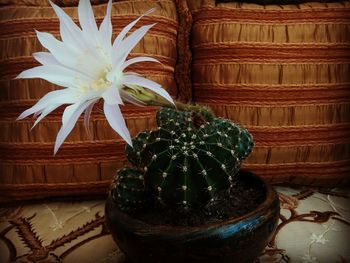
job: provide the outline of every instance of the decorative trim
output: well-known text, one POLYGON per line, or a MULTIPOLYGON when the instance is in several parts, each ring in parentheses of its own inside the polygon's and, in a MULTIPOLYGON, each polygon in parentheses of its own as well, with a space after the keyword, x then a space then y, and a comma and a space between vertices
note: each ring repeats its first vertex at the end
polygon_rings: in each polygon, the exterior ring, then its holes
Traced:
MULTIPOLYGON (((38 100, 36 99, 34 100, 23 100, 7 102, 0 102, 0 122, 5 121, 14 121, 18 117, 20 113, 32 106, 38 100)), ((150 106, 146 108, 141 107, 130 104, 126 104, 120 107, 123 115, 128 119, 138 117, 143 117, 147 118, 154 117, 155 113, 158 108, 154 106, 150 106)), ((93 113, 90 120, 105 120, 104 114, 101 110, 102 108, 102 104, 98 103, 96 107, 93 109, 93 113)), ((49 120, 54 121, 61 121, 62 118, 63 108, 59 108, 46 117, 45 121, 49 120)), ((28 122, 33 123, 34 120, 28 119, 26 120, 22 120, 18 123, 23 123, 28 122)))
POLYGON ((303 185, 334 186, 332 187, 350 185, 350 177, 348 176, 350 173, 350 160, 345 160, 341 161, 308 163, 294 163, 272 164, 250 164, 244 163, 243 168, 251 171, 264 178, 265 180, 276 183, 287 183, 303 185))
POLYGON ((62 147, 59 153, 54 157, 52 153, 53 143, 10 143, 12 144, 4 143, 0 143, 0 159, 2 164, 7 163, 12 163, 15 165, 32 164, 36 165, 48 163, 55 165, 62 162, 66 164, 72 163, 83 162, 83 163, 90 162, 107 161, 112 159, 121 160, 119 159, 125 160, 124 153, 125 143, 120 139, 117 140, 103 141, 77 142, 75 141, 71 143, 67 141, 62 147), (31 159, 28 159, 29 155, 31 159))
POLYGON ((253 135, 254 138, 257 142, 257 146, 278 147, 276 146, 307 145, 332 144, 338 143, 341 144, 350 143, 350 123, 335 123, 337 124, 294 126, 245 126, 253 135))
POLYGON ((178 31, 177 41, 178 53, 178 62, 175 69, 175 79, 178 86, 178 99, 184 102, 190 102, 192 99, 192 91, 191 72, 192 54, 190 48, 190 35, 192 27, 192 15, 187 5, 187 0, 176 0, 178 15, 179 24, 178 31))
POLYGON ((312 105, 326 103, 350 103, 350 93, 349 91, 350 85, 346 83, 339 83, 323 86, 311 84, 307 85, 303 85, 299 88, 292 86, 285 85, 275 86, 262 85, 256 86, 253 83, 251 86, 238 84, 232 85, 220 84, 222 85, 210 84, 198 84, 194 83, 195 93, 195 99, 203 103, 211 104, 240 105, 256 104, 263 105, 312 105))
POLYGON ((66 183, 44 184, 0 184, 0 203, 9 203, 14 201, 32 199, 40 199, 50 197, 86 195, 94 195, 101 194, 106 195, 112 180, 103 180, 105 181, 93 182, 88 182, 66 183))
MULTIPOLYGON (((35 32, 33 28, 40 31, 43 30, 48 31, 52 34, 59 34, 59 23, 58 19, 54 18, 42 18, 38 19, 28 18, 29 19, 8 20, 0 21, 0 39, 6 39, 7 37, 20 36, 28 36, 32 35, 35 36, 35 32)), ((152 16, 150 17, 145 17, 140 21, 140 25, 144 25, 152 23, 157 23, 154 27, 149 30, 150 34, 154 33, 166 37, 173 39, 176 34, 176 24, 173 20, 159 17, 152 16)), ((121 31, 124 25, 127 21, 135 19, 140 16, 136 14, 134 15, 121 15, 119 16, 115 15, 112 17, 113 31, 121 31)), ((102 21, 101 17, 100 19, 96 19, 98 25, 102 21)), ((77 23, 79 19, 73 19, 74 22, 77 23)))
POLYGON ((282 24, 286 24, 295 23, 299 24, 304 23, 322 23, 326 22, 337 23, 349 23, 350 18, 349 16, 350 8, 345 7, 337 8, 328 8, 330 7, 290 10, 268 10, 264 9, 258 10, 238 8, 210 7, 206 7, 197 12, 193 19, 196 25, 210 24, 214 23, 231 22, 252 23, 257 22, 261 23, 282 24))
POLYGON ((194 55, 194 60, 199 62, 203 60, 207 61, 211 59, 223 61, 232 61, 235 56, 239 56, 239 60, 247 60, 251 59, 258 60, 276 60, 286 62, 291 60, 294 61, 306 62, 315 61, 320 62, 320 60, 327 61, 337 61, 338 64, 341 61, 349 62, 350 58, 350 43, 337 43, 331 44, 327 43, 323 44, 316 44, 308 43, 296 44, 256 43, 244 43, 240 42, 236 43, 208 43, 197 45, 193 48, 196 48, 196 52, 194 55))

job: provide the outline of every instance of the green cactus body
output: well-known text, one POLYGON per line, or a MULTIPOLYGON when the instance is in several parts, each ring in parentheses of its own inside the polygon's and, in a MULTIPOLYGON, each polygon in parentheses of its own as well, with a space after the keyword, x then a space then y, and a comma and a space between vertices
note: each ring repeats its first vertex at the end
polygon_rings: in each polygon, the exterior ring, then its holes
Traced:
POLYGON ((111 190, 111 194, 113 199, 118 201, 119 208, 123 211, 128 212, 133 212, 141 209, 146 207, 149 203, 149 199, 144 186, 144 175, 139 171, 133 168, 126 167, 118 171, 118 172, 111 190))
POLYGON ((125 152, 127 157, 129 161, 130 162, 137 167, 139 167, 142 165, 141 156, 140 154, 143 149, 144 141, 145 143, 148 139, 150 135, 150 132, 146 130, 147 131, 140 132, 136 138, 132 140, 133 144, 133 148, 129 147, 127 147, 125 152))
POLYGON ((161 108, 157 113, 157 122, 158 126, 163 127, 167 127, 168 124, 177 123, 182 126, 185 125, 185 126, 189 124, 189 117, 192 124, 192 126, 196 126, 199 127, 201 123, 202 124, 206 122, 211 122, 213 121, 215 117, 214 116, 209 109, 203 108, 200 112, 188 111, 179 111, 169 108, 161 108))
POLYGON ((232 122, 225 119, 220 118, 216 118, 214 122, 216 126, 217 130, 219 130, 226 134, 231 141, 231 143, 238 156, 241 161, 247 158, 252 151, 252 150, 254 146, 254 142, 252 137, 250 133, 244 128, 232 122))
POLYGON ((209 112, 198 113, 191 111, 177 111, 173 109, 163 108, 157 114, 158 129, 154 131, 147 131, 140 134, 133 141, 133 148, 127 146, 126 153, 130 161, 144 171, 146 188, 151 190, 161 202, 167 205, 190 207, 198 207, 213 199, 218 192, 229 188, 235 182, 235 176, 239 169, 241 162, 251 151, 252 141, 251 137, 247 131, 227 120, 216 118, 209 112))

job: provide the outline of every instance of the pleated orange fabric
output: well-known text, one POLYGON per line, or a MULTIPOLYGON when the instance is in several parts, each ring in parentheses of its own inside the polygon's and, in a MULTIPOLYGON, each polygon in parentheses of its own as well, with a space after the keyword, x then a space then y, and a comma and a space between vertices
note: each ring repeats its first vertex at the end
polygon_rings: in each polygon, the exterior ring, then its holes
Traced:
POLYGON ((216 5, 214 0, 203 1, 190 1, 193 17, 192 40, 191 44, 193 55, 192 72, 193 94, 195 102, 209 105, 217 114, 242 124, 251 131, 256 141, 256 146, 252 154, 246 161, 244 167, 255 172, 273 182, 285 182, 329 186, 341 185, 350 181, 350 1, 326 4, 314 3, 295 5, 271 5, 267 6, 243 3, 224 3, 216 5))
MULTIPOLYGON (((20 80, 14 79, 21 71, 38 65, 32 57, 32 53, 43 50, 35 35, 34 29, 59 35, 59 22, 50 6, 34 6, 39 0, 23 1, 18 5, 11 5, 11 1, 0 8, 0 150, 0 201, 7 201, 58 195, 73 195, 105 193, 113 176, 120 167, 126 163, 124 152, 125 143, 121 139, 109 126, 103 114, 101 105, 96 106, 91 117, 90 127, 92 135, 88 137, 80 120, 55 157, 53 155, 53 147, 56 136, 61 124, 62 107, 45 118, 32 130, 33 121, 29 118, 21 121, 15 121, 19 114, 31 106, 47 92, 59 88, 41 79, 20 80), (32 5, 24 5, 29 1, 32 5)), ((139 21, 139 25, 157 23, 135 48, 130 56, 152 56, 163 63, 142 63, 130 69, 160 83, 176 98, 179 92, 173 75, 177 59, 177 36, 178 22, 175 2, 170 0, 148 1, 121 1, 113 3, 112 16, 113 31, 116 35, 124 26, 155 6, 157 11, 139 21)), ((155 127, 155 107, 140 107, 124 105, 122 111, 132 136, 145 129, 149 129, 155 127)), ((101 22, 106 10, 106 3, 93 6, 97 23, 101 22)), ((77 7, 68 7, 64 10, 77 21, 77 7)))

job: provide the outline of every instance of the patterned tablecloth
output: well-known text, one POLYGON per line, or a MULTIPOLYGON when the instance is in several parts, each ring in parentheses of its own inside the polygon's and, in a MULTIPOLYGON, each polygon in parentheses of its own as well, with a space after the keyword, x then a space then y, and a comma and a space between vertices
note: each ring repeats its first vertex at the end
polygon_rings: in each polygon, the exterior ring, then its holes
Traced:
MULTIPOLYGON (((104 200, 100 199, 88 200, 90 201, 58 202, 44 202, 4 208, 0 208, 0 263, 7 262, 40 262, 45 263, 54 262, 75 263, 79 262, 92 263, 125 263, 125 258, 112 239, 104 225, 104 200)), ((350 262, 350 189, 340 189, 324 190, 309 188, 293 188, 280 186, 276 188, 280 194, 281 208, 280 222, 276 233, 272 241, 257 262, 265 263, 270 262, 350 262)))

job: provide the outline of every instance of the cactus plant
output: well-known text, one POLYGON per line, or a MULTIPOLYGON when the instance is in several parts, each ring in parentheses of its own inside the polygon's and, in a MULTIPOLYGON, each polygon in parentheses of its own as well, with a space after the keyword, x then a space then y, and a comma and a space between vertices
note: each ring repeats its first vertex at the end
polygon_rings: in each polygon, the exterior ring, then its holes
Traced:
MULTIPOLYGON (((161 108, 157 114, 158 129, 153 131, 143 131, 133 141, 133 147, 127 146, 126 153, 129 161, 144 173, 144 186, 152 192, 162 204, 173 206, 181 206, 185 208, 195 208, 204 205, 213 200, 218 193, 228 188, 234 184, 236 175, 241 165, 242 160, 246 158, 252 150, 253 142, 251 135, 243 128, 226 119, 216 118, 209 110, 203 110, 199 112, 189 110, 185 111, 179 111, 169 108, 161 108)), ((135 174, 134 170, 127 169, 124 173, 135 174)), ((121 197, 118 202, 123 202, 127 197, 121 197)), ((123 195, 123 191, 118 194, 123 195)))
POLYGON ((254 142, 250 133, 244 128, 228 120, 220 118, 216 118, 213 123, 216 127, 217 130, 222 131, 225 135, 226 133, 228 137, 231 141, 232 146, 234 146, 234 149, 241 161, 247 158, 252 151, 252 150, 254 146, 254 142))
POLYGON ((121 210, 128 212, 133 212, 145 208, 149 202, 148 196, 144 186, 144 177, 142 173, 136 169, 127 167, 125 167, 117 172, 117 176, 116 176, 111 188, 111 195, 114 200, 118 200, 118 205, 121 210))

